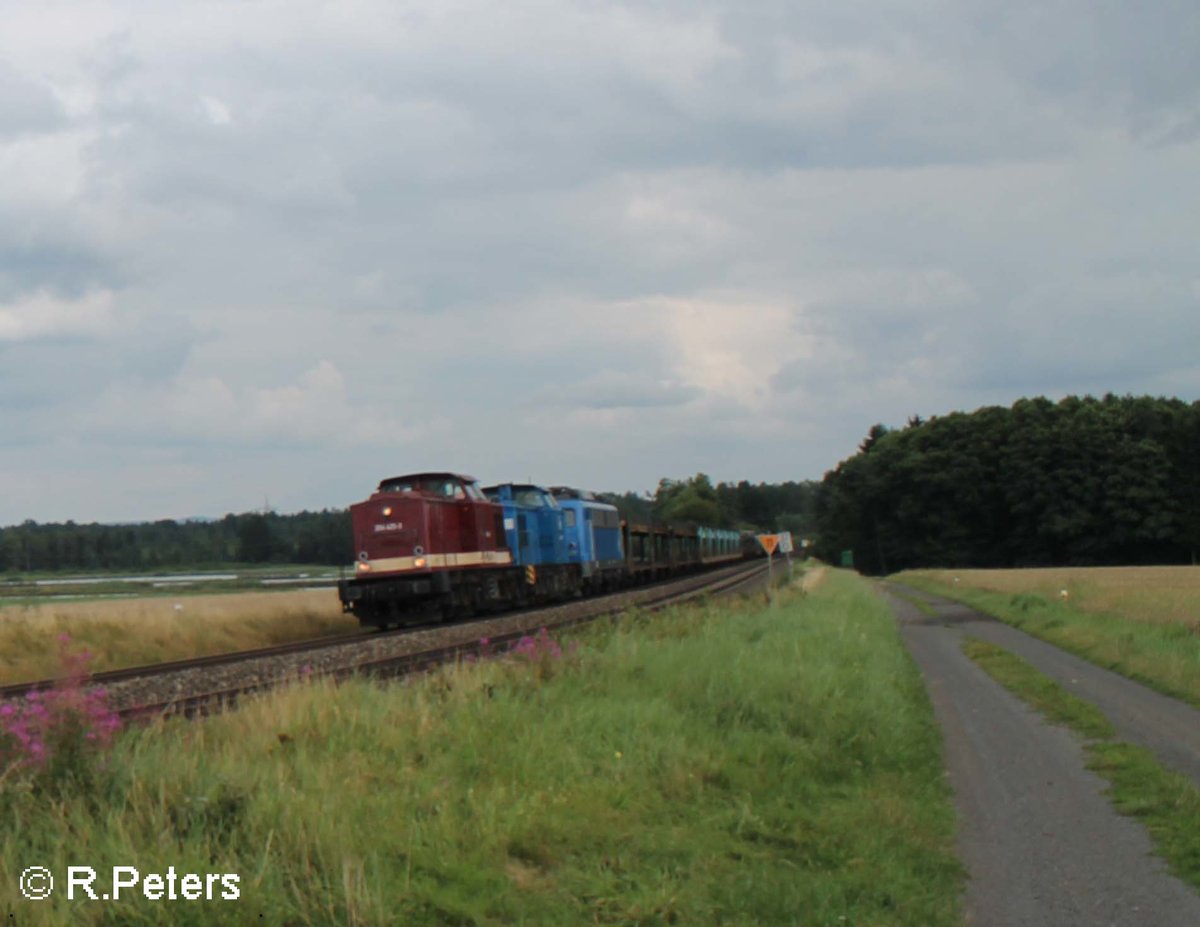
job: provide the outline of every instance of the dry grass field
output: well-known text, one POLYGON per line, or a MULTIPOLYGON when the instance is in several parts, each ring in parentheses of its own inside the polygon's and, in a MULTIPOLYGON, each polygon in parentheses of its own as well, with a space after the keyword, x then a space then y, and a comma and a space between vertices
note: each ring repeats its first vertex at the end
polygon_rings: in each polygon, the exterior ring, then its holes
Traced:
POLYGON ((1081 657, 1200 706, 1200 567, 1122 567, 991 570, 918 570, 899 573, 891 578, 925 591, 954 598, 1081 657))
POLYGON ((995 570, 926 570, 910 571, 899 576, 925 577, 946 587, 957 586, 1010 594, 1030 594, 1052 601, 1065 601, 1071 608, 1089 612, 1113 614, 1148 623, 1181 624, 1200 629, 1200 566, 1171 567, 1058 568, 995 570))
POLYGON ((72 649, 86 649, 94 655, 92 667, 96 671, 271 645, 281 642, 351 632, 358 626, 354 618, 342 614, 335 589, 254 592, 225 595, 203 595, 54 602, 0 607, 0 685, 54 676, 59 666, 60 635, 70 635, 72 649))

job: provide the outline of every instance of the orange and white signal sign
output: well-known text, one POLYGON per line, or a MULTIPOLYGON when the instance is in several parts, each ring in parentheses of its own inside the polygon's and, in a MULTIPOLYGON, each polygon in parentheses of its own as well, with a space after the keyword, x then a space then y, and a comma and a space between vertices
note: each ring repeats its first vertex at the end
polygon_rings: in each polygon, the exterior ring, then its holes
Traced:
POLYGON ((778 546, 780 538, 778 534, 761 534, 757 536, 759 542, 768 555, 772 555, 778 546))

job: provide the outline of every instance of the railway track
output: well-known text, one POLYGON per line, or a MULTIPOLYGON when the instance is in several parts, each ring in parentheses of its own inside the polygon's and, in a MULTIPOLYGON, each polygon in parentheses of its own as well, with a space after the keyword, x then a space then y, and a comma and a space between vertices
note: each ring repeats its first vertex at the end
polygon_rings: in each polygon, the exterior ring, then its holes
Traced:
MULTIPOLYGON (((126 720, 173 715, 192 716, 216 712, 236 704, 239 698, 299 679, 318 676, 339 680, 358 675, 386 678, 418 672, 480 652, 481 640, 487 639, 493 652, 509 648, 524 636, 542 629, 561 630, 632 608, 657 609, 702 595, 732 592, 767 574, 765 564, 754 561, 668 582, 600 597, 452 624, 439 624, 379 633, 363 633, 112 671, 94 675, 91 684, 104 686, 116 711, 126 720)), ((18 698, 33 690, 52 687, 56 680, 41 681, 0 688, 0 698, 18 698)))
MULTIPOLYGON (((185 659, 155 663, 98 672, 91 675, 89 684, 106 687, 118 683, 186 670, 220 666, 236 661, 288 655, 327 646, 333 647, 360 641, 372 632, 359 631, 349 634, 339 635, 229 653, 220 653, 185 659)), ((45 679, 0 686, 0 699, 20 698, 30 692, 51 689, 59 683, 59 679, 45 679)), ((400 633, 394 630, 385 633, 400 633)))

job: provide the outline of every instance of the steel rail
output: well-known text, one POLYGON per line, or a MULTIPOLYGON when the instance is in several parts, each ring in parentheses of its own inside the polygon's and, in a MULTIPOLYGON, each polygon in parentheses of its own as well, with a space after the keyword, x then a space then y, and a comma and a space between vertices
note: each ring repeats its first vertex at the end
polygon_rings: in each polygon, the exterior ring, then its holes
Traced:
MULTIPOLYGON (((89 685, 100 686, 179 671, 216 666, 264 657, 281 656, 324 647, 354 643, 377 636, 365 631, 359 631, 354 633, 299 641, 240 651, 226 652, 102 671, 89 675, 89 685)), ((0 686, 0 699, 19 698, 33 691, 43 691, 54 688, 62 682, 62 678, 51 678, 0 686)), ((399 630, 415 630, 407 627, 399 630)), ((386 632, 393 635, 399 631, 386 632)))

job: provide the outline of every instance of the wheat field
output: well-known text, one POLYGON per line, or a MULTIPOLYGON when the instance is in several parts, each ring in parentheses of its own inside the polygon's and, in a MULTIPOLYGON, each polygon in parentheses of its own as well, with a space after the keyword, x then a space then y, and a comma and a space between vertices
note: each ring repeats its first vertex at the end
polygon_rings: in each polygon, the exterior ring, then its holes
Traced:
POLYGON ((163 597, 48 602, 0 607, 0 685, 54 676, 58 670, 61 637, 68 634, 72 650, 87 649, 93 656, 92 669, 97 671, 214 653, 229 652, 296 640, 351 632, 358 626, 355 619, 342 613, 336 591, 330 588, 163 597))
POLYGON ((1072 608, 1092 612, 1113 614, 1149 623, 1183 624, 1200 629, 1200 566, 1156 566, 1152 567, 1117 567, 978 570, 916 570, 901 575, 923 576, 948 586, 958 585, 1010 594, 1032 594, 1048 600, 1066 600, 1072 608))

